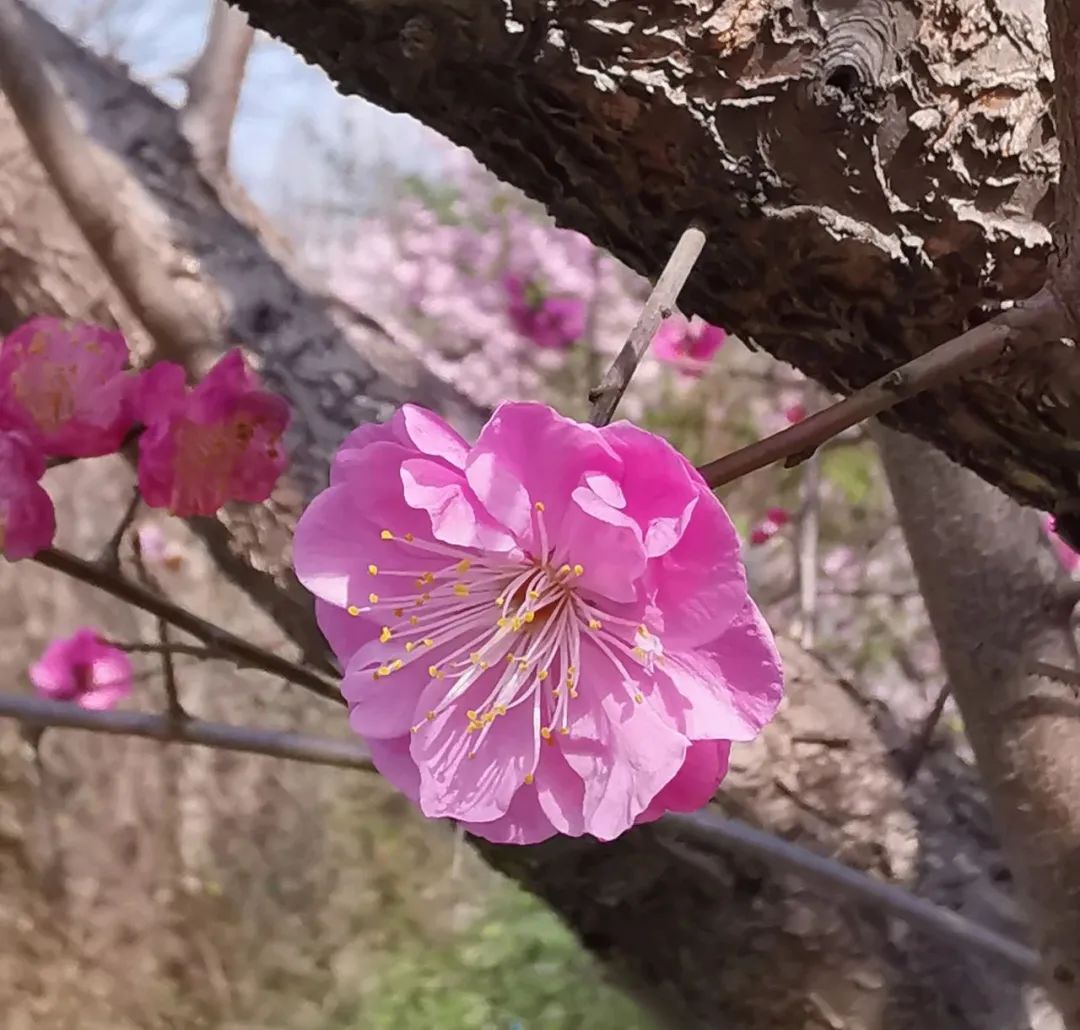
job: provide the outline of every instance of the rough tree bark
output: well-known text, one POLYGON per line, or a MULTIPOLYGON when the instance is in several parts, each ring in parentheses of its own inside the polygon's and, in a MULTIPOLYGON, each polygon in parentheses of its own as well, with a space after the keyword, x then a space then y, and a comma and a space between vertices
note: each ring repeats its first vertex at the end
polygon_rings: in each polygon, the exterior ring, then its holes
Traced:
POLYGON ((882 429, 879 438, 889 480, 947 672, 987 787, 1010 861, 1035 915, 1048 982, 1069 1027, 1080 1026, 1080 808, 1080 709, 1075 690, 1037 673, 1033 666, 1038 660, 1071 669, 1077 653, 1070 623, 1072 603, 1063 599, 1067 578, 1048 546, 1036 513, 1023 510, 998 491, 913 437, 882 429))
MULTIPOLYGON (((563 223, 584 232, 641 271, 655 274, 689 220, 707 229, 710 243, 681 300, 687 308, 733 330, 837 390, 856 388, 987 316, 999 303, 1033 294, 1045 280, 1058 152, 1050 111, 1053 75, 1042 0, 853 0, 664 0, 545 2, 538 0, 330 0, 320 3, 238 0, 256 24, 288 41, 348 91, 416 116, 468 147, 497 173, 544 202, 563 223)), ((1070 442, 1080 430, 1080 368, 1068 346, 1052 344, 905 404, 891 417, 1026 503, 1068 512, 1076 499, 1080 454, 1070 442)))
MULTIPOLYGON (((972 956, 940 951, 914 934, 900 936, 879 918, 849 911, 830 898, 740 859, 701 854, 652 827, 604 847, 586 841, 558 842, 540 850, 487 848, 487 857, 550 901, 591 947, 676 1025, 864 1028, 1028 1026, 1021 987, 994 965, 972 956)), ((211 319, 205 354, 193 355, 195 365, 234 339, 260 357, 265 375, 291 400, 297 416, 296 474, 288 495, 249 518, 231 513, 212 536, 226 565, 302 646, 315 634, 308 610, 292 592, 287 575, 287 531, 296 506, 322 482, 327 453, 354 424, 405 398, 422 399, 464 423, 476 413, 400 356, 375 326, 319 301, 277 244, 241 220, 255 215, 235 193, 198 175, 171 110, 34 19, 34 42, 46 51, 97 143, 112 155, 130 214, 155 230, 179 290, 191 291, 211 319)), ((796 648, 786 648, 792 703, 768 735, 734 772, 724 802, 732 811, 792 837, 836 853, 854 865, 918 887, 979 918, 1017 928, 998 911, 1008 903, 995 883, 1002 873, 975 788, 964 769, 944 755, 932 787, 907 791, 889 761, 897 727, 796 648), (947 858, 964 855, 966 873, 946 875, 947 858)), ((0 287, 6 321, 43 309, 126 318, 4 111, 0 233, 0 287)))

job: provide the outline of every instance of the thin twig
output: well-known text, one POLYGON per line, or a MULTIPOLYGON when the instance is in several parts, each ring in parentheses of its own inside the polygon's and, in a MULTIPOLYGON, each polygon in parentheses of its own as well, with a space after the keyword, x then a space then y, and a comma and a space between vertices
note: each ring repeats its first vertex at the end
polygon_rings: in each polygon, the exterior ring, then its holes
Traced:
POLYGON ((604 426, 609 422, 639 363, 663 319, 671 313, 679 295, 705 244, 705 233, 692 225, 684 232, 647 300, 626 342, 599 384, 590 391, 589 398, 592 403, 589 422, 596 426, 604 426))
MULTIPOLYGON (((174 659, 170 644, 168 623, 159 615, 156 619, 156 630, 160 647, 158 652, 161 663, 162 679, 165 690, 168 714, 175 720, 184 719, 188 717, 180 699, 174 659)), ((161 594, 160 586, 149 572, 145 562, 140 538, 135 536, 133 552, 138 577, 145 588, 161 594)))
POLYGON ((121 519, 109 540, 103 548, 99 560, 102 566, 114 572, 119 571, 120 567, 120 550, 124 536, 133 523, 141 501, 141 495, 137 487, 121 519))
POLYGON ((818 882, 832 891, 839 891, 858 903, 879 909, 937 936, 1001 959, 1023 974, 1036 973, 1040 962, 1036 953, 1016 940, 989 929, 899 887, 883 882, 842 864, 739 821, 722 817, 708 810, 690 814, 668 813, 659 824, 675 828, 685 835, 711 847, 748 855, 784 872, 794 873, 805 879, 818 882))
POLYGON ((924 759, 939 723, 950 694, 950 686, 947 681, 941 688, 930 711, 925 718, 920 728, 901 757, 899 762, 904 782, 909 783, 914 779, 924 759))
POLYGON ((922 392, 940 386, 1002 357, 1006 352, 1066 335, 1061 304, 1046 288, 990 320, 913 359, 846 398, 777 433, 698 468, 708 485, 717 488, 782 459, 789 468, 808 458, 824 442, 867 419, 881 413, 922 392))
POLYGON ((813 648, 815 643, 817 615, 818 583, 818 556, 820 529, 820 499, 821 473, 820 462, 816 457, 807 462, 800 487, 800 506, 796 536, 799 590, 799 634, 800 642, 804 648, 813 648))
POLYGON ((96 587, 136 607, 155 615, 213 648, 218 649, 239 664, 264 670, 332 701, 343 703, 336 684, 304 667, 245 640, 173 603, 119 574, 109 572, 97 565, 57 548, 49 548, 38 553, 34 559, 38 563, 96 587))
POLYGON ((220 649, 201 645, 192 645, 171 641, 166 643, 128 642, 112 640, 106 640, 105 644, 130 654, 150 654, 159 655, 165 653, 189 656, 207 661, 220 660, 230 660, 228 655, 220 649))
POLYGON ((1072 670, 1044 661, 1032 661, 1027 668, 1033 674, 1043 676, 1076 689, 1080 689, 1080 671, 1072 670))
MULTIPOLYGON (((749 855, 777 869, 836 888, 857 902, 877 908, 943 938, 1004 960, 1025 975, 1037 969, 1037 956, 1019 942, 981 926, 938 905, 761 830, 706 810, 692 814, 667 814, 656 825, 709 847, 749 855)), ((310 763, 372 771, 371 759, 360 744, 279 731, 248 728, 193 719, 177 722, 159 714, 119 711, 89 711, 71 703, 0 693, 0 717, 16 719, 25 725, 64 727, 260 754, 310 763)))

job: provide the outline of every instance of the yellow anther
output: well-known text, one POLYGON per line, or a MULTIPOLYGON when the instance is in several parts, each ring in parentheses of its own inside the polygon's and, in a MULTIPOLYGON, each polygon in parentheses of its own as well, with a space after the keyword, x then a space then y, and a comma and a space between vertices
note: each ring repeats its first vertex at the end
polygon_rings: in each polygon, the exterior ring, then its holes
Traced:
POLYGON ((414 734, 418 733, 419 729, 419 726, 415 726, 410 728, 410 733, 414 734))
POLYGON ((385 541, 386 540, 393 540, 393 534, 389 530, 383 529, 380 534, 380 538, 385 541))
POLYGON ((552 696, 557 699, 560 695, 560 691, 558 687, 554 687, 552 691, 552 696))
POLYGON ((559 733, 564 736, 569 735, 570 732, 569 727, 564 726, 560 728, 559 733))
POLYGON ((506 656, 507 663, 513 663, 516 659, 512 653, 508 653, 506 656))
POLYGON ((378 595, 373 592, 368 594, 368 599, 371 604, 375 604, 378 603, 379 599, 378 595))
POLYGON ((639 704, 643 703, 644 699, 642 694, 639 692, 633 695, 634 701, 639 704))
POLYGON ((503 629, 507 628, 511 624, 509 619, 505 616, 501 616, 496 620, 496 624, 498 628, 503 629))
POLYGON ((470 734, 475 732, 481 728, 481 724, 474 722, 470 722, 466 729, 466 733, 470 734))
POLYGON ((505 716, 507 711, 506 707, 500 704, 494 707, 495 714, 498 716, 505 716))
POLYGON ((436 716, 435 710, 429 710, 426 714, 426 718, 429 722, 434 720, 436 716))
POLYGON ((403 660, 399 659, 394 659, 390 664, 389 668, 390 672, 399 671, 404 665, 403 660))
POLYGON ((476 753, 475 751, 471 751, 467 753, 467 759, 472 760, 476 758, 476 753))
POLYGON ((541 737, 545 740, 551 740, 552 736, 552 730, 548 727, 542 727, 540 731, 541 737))
POLYGON ((500 607, 504 605, 506 600, 504 596, 500 596, 495 599, 495 604, 500 607))
POLYGON ((350 616, 357 617, 360 613, 360 609, 356 606, 352 605, 347 608, 347 612, 350 616))
POLYGON ((527 611, 524 616, 524 623, 532 623, 535 618, 535 612, 531 611, 527 611))
POLYGON ((642 636, 648 638, 650 635, 649 631, 646 626, 642 624, 638 626, 638 633, 642 636))
POLYGON ((578 698, 578 692, 575 687, 571 686, 570 691, 570 698, 578 698))
POLYGON ((463 573, 469 570, 471 566, 471 561, 467 558, 461 560, 455 567, 457 572, 463 573))
POLYGON ((525 670, 528 666, 528 661, 524 658, 519 658, 518 661, 518 666, 520 670, 525 670))
POLYGON ((381 643, 386 643, 391 640, 393 634, 389 627, 384 626, 381 630, 379 639, 381 643))
POLYGON ((422 578, 424 583, 429 584, 433 582, 435 577, 433 573, 429 571, 422 572, 422 578))
POLYGON ((376 576, 378 573, 378 567, 374 564, 369 564, 368 571, 371 576, 376 576))
POLYGON ((549 674, 548 669, 541 669, 537 674, 538 680, 542 682, 548 678, 549 674))
POLYGON ((632 651, 633 655, 643 661, 646 657, 646 653, 644 649, 639 646, 635 646, 632 651))
POLYGON ((467 719, 471 722, 475 722, 479 717, 475 710, 467 710, 466 715, 467 719))
POLYGON ((565 576, 571 572, 571 566, 568 564, 563 564, 559 569, 557 574, 560 576, 565 576))
POLYGON ((422 639, 422 643, 427 647, 431 647, 434 646, 434 638, 427 637, 422 639))
POLYGON ((576 671, 576 667, 572 664, 567 667, 567 678, 569 682, 572 679, 576 671))
POLYGON ((413 542, 415 538, 411 532, 404 533, 404 540, 408 542, 413 542))
POLYGON ((542 501, 537 501, 534 505, 535 510, 539 512, 545 511, 545 506, 542 501))
POLYGON ((434 664, 430 664, 428 668, 428 673, 431 678, 437 678, 439 673, 438 667, 434 664))
POLYGON ((415 626, 419 624, 419 617, 415 615, 411 615, 409 618, 410 625, 415 626))
POLYGON ((485 670, 489 668, 489 663, 485 660, 481 660, 479 666, 481 670, 485 670))
POLYGON ((540 598, 540 592, 534 589, 529 589, 527 592, 527 597, 530 599, 535 600, 540 598))
POLYGON ((479 665, 481 661, 481 656, 480 652, 472 652, 469 657, 470 661, 473 665, 479 665))
POLYGON ((492 723, 495 718, 495 714, 490 711, 483 714, 481 718, 481 722, 486 725, 492 723))
POLYGON ((413 641, 407 641, 404 646, 407 653, 411 653, 414 649, 416 645, 413 641))
POLYGON ((579 577, 583 575, 584 571, 583 565, 579 564, 575 564, 573 568, 573 572, 575 576, 579 577))
POLYGON ((394 608, 393 611, 393 615, 398 618, 404 617, 404 608, 394 608))
POLYGON ((524 781, 525 785, 531 785, 534 781, 534 777, 532 773, 529 773, 524 776, 524 781))
POLYGON ((453 589, 454 594, 460 597, 464 597, 469 596, 469 586, 463 583, 455 583, 453 589))
POLYGON ((376 670, 374 678, 378 679, 389 676, 393 670, 389 666, 383 665, 376 670))
POLYGON ((591 617, 588 623, 588 628, 591 630, 598 630, 602 628, 602 624, 601 621, 591 617))
POLYGON ((514 616, 511 621, 512 630, 517 631, 521 629, 523 625, 522 619, 518 616, 514 616))

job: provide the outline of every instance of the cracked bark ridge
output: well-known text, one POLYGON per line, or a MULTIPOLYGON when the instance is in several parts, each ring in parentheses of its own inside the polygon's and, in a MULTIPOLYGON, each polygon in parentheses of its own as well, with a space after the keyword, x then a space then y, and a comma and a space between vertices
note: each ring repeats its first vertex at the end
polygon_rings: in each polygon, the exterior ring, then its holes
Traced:
MULTIPOLYGON (((393 4, 342 0, 313 3, 240 0, 257 25, 289 42, 349 92, 412 114, 469 148, 494 171, 545 203, 562 224, 581 230, 641 271, 656 275, 688 220, 697 219, 710 242, 682 297, 686 308, 733 330, 834 388, 848 393, 1044 284, 1059 150, 1051 119, 1052 71, 1042 0, 913 0, 889 4, 827 0, 692 0, 547 3, 525 0, 402 0, 393 4), (849 96, 849 72, 822 90, 822 55, 877 82, 849 96)), ((1077 493, 1080 453, 1067 442, 1080 433, 1080 373, 1070 348, 1054 343, 906 403, 889 419, 932 442, 1023 502, 1057 510, 1077 493)))

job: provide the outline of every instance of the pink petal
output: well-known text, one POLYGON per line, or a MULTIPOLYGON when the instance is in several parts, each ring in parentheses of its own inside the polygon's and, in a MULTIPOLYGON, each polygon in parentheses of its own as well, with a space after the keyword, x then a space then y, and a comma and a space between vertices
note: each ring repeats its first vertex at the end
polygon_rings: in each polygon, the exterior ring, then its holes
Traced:
POLYGON ((316 597, 315 603, 316 621, 335 655, 343 665, 347 665, 352 656, 362 647, 379 635, 381 620, 369 617, 350 616, 346 610, 316 597))
POLYGON ((731 745, 726 741, 694 741, 688 749, 684 763, 673 779, 661 789, 638 819, 638 824, 654 820, 668 811, 689 812, 698 810, 706 805, 716 793, 728 769, 731 745))
POLYGON ((466 831, 493 843, 527 845, 539 843, 554 836, 557 830, 546 817, 538 799, 537 788, 532 786, 522 786, 514 796, 506 813, 499 818, 488 822, 465 822, 461 824, 466 831))
POLYGON ((365 742, 377 771, 415 804, 419 802, 419 771, 410 753, 411 740, 409 735, 387 739, 370 739, 365 742))
POLYGON ((781 660, 768 625, 752 601, 747 600, 745 608, 722 636, 694 651, 666 652, 664 665, 656 670, 655 679, 663 706, 683 733, 692 740, 716 740, 747 741, 753 739, 774 714, 782 698, 783 677, 781 660))

